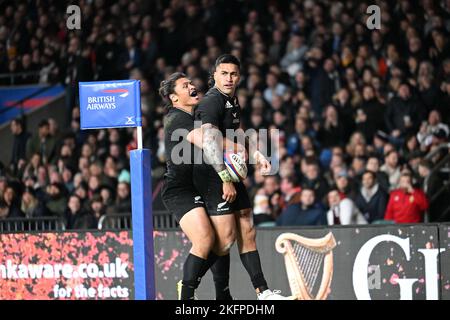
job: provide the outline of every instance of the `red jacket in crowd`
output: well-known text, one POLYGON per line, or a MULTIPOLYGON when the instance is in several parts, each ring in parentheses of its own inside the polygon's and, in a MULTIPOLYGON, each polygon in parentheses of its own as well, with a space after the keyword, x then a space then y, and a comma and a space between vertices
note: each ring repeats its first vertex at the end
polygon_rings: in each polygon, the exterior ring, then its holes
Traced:
POLYGON ((396 223, 418 223, 423 221, 423 217, 424 211, 428 210, 429 204, 428 199, 423 191, 419 189, 414 189, 413 193, 408 193, 401 189, 396 189, 391 192, 388 204, 386 209, 385 216, 385 220, 392 220, 396 223))

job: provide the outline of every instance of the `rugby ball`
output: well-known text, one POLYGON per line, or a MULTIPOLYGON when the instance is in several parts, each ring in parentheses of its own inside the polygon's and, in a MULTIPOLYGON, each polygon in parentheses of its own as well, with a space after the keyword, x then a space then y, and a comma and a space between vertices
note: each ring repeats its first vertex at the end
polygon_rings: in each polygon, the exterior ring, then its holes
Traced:
POLYGON ((226 152, 225 154, 224 152, 224 163, 226 167, 232 178, 233 182, 238 182, 245 179, 247 176, 247 168, 246 164, 244 160, 239 154, 230 152, 226 152))

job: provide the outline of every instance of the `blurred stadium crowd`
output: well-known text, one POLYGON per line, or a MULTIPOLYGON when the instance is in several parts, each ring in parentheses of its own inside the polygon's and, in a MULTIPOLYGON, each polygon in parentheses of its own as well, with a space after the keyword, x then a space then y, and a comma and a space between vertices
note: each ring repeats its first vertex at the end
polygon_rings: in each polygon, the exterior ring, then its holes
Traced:
POLYGON ((279 147, 279 155, 270 155, 279 162, 278 174, 264 178, 252 170, 246 183, 254 200, 255 222, 260 225, 315 225, 395 222, 400 223, 422 222, 427 211, 427 221, 450 221, 448 188, 438 193, 448 180, 432 170, 448 153, 448 149, 438 147, 449 142, 450 104, 450 1, 412 0, 358 2, 354 1, 188 0, 138 0, 22 1, 0 2, 0 73, 21 73, 20 77, 2 78, 2 85, 41 83, 62 83, 66 85, 70 122, 58 125, 53 118, 41 121, 38 132, 28 132, 19 118, 10 123, 15 140, 10 163, 3 164, 0 180, 0 218, 55 215, 64 218, 68 228, 93 228, 101 215, 130 211, 130 182, 128 152, 137 147, 133 131, 124 129, 81 131, 79 127, 79 108, 77 102, 78 81, 106 80, 132 78, 141 80, 142 110, 144 117, 144 146, 152 150, 152 172, 156 194, 165 168, 162 122, 164 108, 157 94, 160 81, 175 70, 187 73, 202 94, 206 93, 209 68, 221 53, 235 54, 243 64, 241 82, 237 93, 242 110, 244 128, 279 130, 279 138, 270 142, 279 147), (66 26, 66 7, 75 3, 81 7, 81 30, 68 30, 66 26), (370 30, 366 25, 366 7, 376 3, 381 9, 381 29, 370 30))

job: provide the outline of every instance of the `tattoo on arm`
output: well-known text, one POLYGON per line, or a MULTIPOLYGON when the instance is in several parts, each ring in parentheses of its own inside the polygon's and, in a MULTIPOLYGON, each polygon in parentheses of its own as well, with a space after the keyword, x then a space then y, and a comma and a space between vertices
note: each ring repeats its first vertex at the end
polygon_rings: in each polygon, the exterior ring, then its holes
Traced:
POLYGON ((223 137, 220 131, 216 127, 211 124, 202 124, 203 134, 203 148, 204 154, 208 164, 210 164, 218 173, 226 169, 226 168, 223 162, 223 147, 222 145, 223 141, 223 137))

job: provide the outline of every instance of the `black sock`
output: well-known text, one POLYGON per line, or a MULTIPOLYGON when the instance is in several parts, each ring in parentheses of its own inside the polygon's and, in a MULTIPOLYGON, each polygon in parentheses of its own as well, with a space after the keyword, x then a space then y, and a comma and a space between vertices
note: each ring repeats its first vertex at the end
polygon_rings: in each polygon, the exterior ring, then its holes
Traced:
POLYGON ((223 256, 219 256, 216 261, 211 267, 212 272, 215 285, 216 295, 216 300, 232 300, 229 288, 229 282, 230 260, 230 255, 228 254, 223 256))
POLYGON ((202 277, 206 274, 206 273, 216 261, 219 257, 219 256, 215 254, 215 253, 211 251, 208 256, 206 262, 203 266, 203 268, 199 276, 202 277))
POLYGON ((257 250, 254 251, 248 252, 239 255, 241 260, 251 279, 252 285, 253 283, 254 288, 259 290, 260 293, 268 289, 267 283, 264 277, 262 270, 259 254, 257 250))
POLYGON ((192 254, 189 254, 184 264, 183 269, 183 279, 182 284, 183 284, 181 292, 181 300, 193 300, 195 291, 199 284, 202 276, 201 274, 204 268, 204 266, 207 262, 207 260, 199 257, 192 254))

